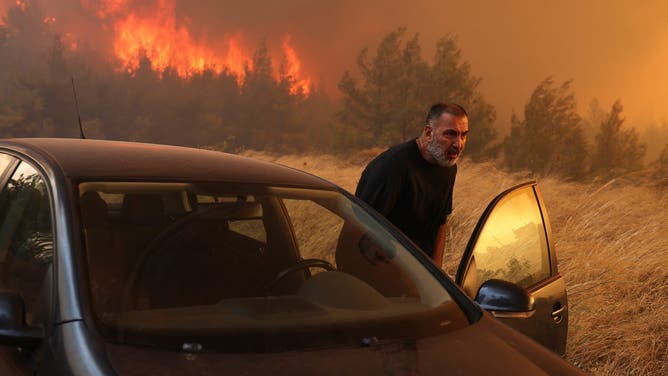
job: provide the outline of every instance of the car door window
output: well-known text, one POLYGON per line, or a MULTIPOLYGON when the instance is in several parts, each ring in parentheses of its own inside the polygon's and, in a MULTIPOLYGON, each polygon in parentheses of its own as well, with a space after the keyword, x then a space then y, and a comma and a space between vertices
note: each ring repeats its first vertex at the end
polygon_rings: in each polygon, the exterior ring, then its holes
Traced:
POLYGON ((469 294, 474 296, 481 284, 490 279, 499 279, 512 282, 524 288, 528 288, 545 279, 550 277, 551 273, 548 241, 540 208, 537 198, 532 186, 527 186, 511 192, 500 199, 486 218, 471 251, 471 258, 463 285, 469 294))
POLYGON ((53 256, 53 241, 49 198, 44 181, 34 167, 22 161, 0 194, 0 285, 4 288, 19 292, 23 297, 26 307, 26 316, 28 323, 33 324, 39 321, 46 308, 41 305, 45 300, 40 298, 47 292, 43 289, 50 284, 44 284, 49 271, 53 256))

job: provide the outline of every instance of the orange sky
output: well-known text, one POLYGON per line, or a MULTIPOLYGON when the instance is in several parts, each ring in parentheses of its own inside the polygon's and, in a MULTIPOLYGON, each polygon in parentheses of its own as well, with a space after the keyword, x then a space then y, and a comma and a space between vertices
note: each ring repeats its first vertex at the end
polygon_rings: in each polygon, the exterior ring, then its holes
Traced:
MULTIPOLYGON (((668 76, 665 71, 668 64, 668 1, 658 0, 635 1, 627 0, 562 0, 558 2, 523 0, 482 0, 460 1, 434 0, 318 0, 246 0, 242 1, 210 0, 191 1, 176 0, 176 17, 189 27, 194 37, 202 36, 212 41, 241 33, 247 48, 253 48, 259 40, 265 39, 269 48, 280 48, 286 33, 292 34, 291 42, 302 58, 302 67, 331 94, 337 95, 336 85, 345 69, 356 69, 355 60, 362 47, 375 48, 382 36, 399 26, 407 26, 409 33, 420 33, 425 57, 430 58, 436 40, 447 32, 456 35, 466 60, 471 63, 473 73, 483 79, 481 88, 486 98, 497 108, 499 126, 506 126, 512 109, 520 113, 531 92, 539 82, 551 74, 558 83, 571 78, 582 113, 586 111, 589 102, 596 96, 605 110, 617 99, 621 99, 629 123, 641 127, 647 123, 668 120, 668 76)), ((94 30, 99 21, 85 12, 79 2, 94 4, 104 0, 34 0, 59 19, 57 24, 67 27, 91 30, 86 35, 94 36, 103 32, 94 30)), ((0 0, 0 12, 9 4, 15 0, 0 0)))

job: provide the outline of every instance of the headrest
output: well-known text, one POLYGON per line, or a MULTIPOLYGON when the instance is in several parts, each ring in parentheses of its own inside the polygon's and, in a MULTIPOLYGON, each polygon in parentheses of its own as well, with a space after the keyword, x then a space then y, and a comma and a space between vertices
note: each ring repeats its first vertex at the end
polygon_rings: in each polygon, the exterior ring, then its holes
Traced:
POLYGON ((80 198, 80 206, 82 219, 84 227, 89 228, 94 228, 108 224, 108 208, 106 203, 96 191, 87 191, 80 198))
POLYGON ((163 222, 164 218, 164 207, 162 197, 158 194, 126 194, 123 201, 121 212, 121 216, 127 223, 135 225, 151 225, 163 222))

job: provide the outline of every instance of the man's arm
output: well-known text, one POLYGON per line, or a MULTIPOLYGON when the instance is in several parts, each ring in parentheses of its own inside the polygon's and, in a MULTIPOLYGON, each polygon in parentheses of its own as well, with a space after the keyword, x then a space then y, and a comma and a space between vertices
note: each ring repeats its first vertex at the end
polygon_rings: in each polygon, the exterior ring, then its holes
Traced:
POLYGON ((432 259, 436 265, 440 268, 442 268, 446 236, 447 224, 447 218, 446 222, 441 225, 438 230, 434 246, 434 251, 432 259))

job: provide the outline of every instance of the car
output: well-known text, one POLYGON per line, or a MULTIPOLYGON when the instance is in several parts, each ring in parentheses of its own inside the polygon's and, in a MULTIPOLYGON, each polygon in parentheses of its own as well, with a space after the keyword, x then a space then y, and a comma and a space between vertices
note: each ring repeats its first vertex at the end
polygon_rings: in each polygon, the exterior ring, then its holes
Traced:
POLYGON ((557 354, 565 351, 568 319, 565 283, 559 273, 548 217, 536 182, 529 182, 503 192, 487 207, 470 240, 454 281, 393 225, 361 201, 330 182, 292 168, 225 153, 165 145, 79 139, 9 139, 0 143, 0 374, 144 375, 149 374, 442 374, 581 374, 557 354))

